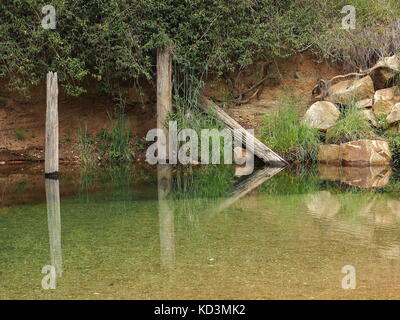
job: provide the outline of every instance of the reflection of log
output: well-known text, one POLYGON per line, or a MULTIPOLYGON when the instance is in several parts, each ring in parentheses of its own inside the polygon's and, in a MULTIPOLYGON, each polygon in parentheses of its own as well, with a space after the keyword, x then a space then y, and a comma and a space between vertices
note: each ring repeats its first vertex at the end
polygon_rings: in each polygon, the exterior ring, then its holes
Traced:
POLYGON ((243 127, 212 101, 203 96, 200 99, 200 103, 199 105, 202 109, 207 111, 209 110, 213 112, 217 118, 225 124, 232 133, 235 139, 241 140, 243 139, 244 143, 248 150, 252 150, 255 155, 259 158, 266 163, 273 164, 277 166, 283 166, 287 164, 287 162, 256 138, 246 140, 247 135, 250 133, 243 128, 243 127))
POLYGON ((172 167, 168 165, 158 165, 157 169, 158 183, 158 193, 159 213, 160 235, 160 259, 162 268, 171 269, 175 266, 175 254, 174 221, 174 212, 170 207, 167 199, 166 198, 171 191, 172 179, 172 167))
POLYGON ((266 181, 271 178, 278 173, 284 168, 280 167, 281 168, 274 167, 266 167, 255 172, 249 177, 237 185, 229 198, 224 201, 213 211, 220 212, 231 206, 231 205, 254 189, 262 184, 266 181))
POLYGON ((47 209, 48 221, 49 235, 50 249, 51 263, 55 268, 57 277, 60 277, 62 274, 62 263, 61 240, 61 229, 60 206, 59 181, 58 179, 46 179, 45 183, 46 185, 46 191, 47 209))

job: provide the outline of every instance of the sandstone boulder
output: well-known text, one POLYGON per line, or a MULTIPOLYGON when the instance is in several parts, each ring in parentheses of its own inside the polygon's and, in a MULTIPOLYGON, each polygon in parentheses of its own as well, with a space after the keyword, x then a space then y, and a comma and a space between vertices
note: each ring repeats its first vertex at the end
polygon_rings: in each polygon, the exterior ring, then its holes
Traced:
POLYGON ((364 140, 359 140, 341 144, 341 157, 344 165, 357 166, 362 166, 389 165, 391 161, 392 156, 387 142, 380 140, 372 140, 362 139, 364 140))
POLYGON ((360 79, 356 79, 343 81, 337 83, 331 86, 328 91, 328 96, 326 100, 331 102, 343 104, 348 104, 354 101, 358 101, 366 99, 372 99, 374 95, 374 87, 372 79, 369 75, 360 79))
POLYGON ((400 60, 398 56, 394 55, 390 57, 387 57, 383 58, 375 65, 379 67, 378 68, 372 72, 372 76, 374 83, 376 89, 380 89, 384 88, 387 83, 392 77, 398 73, 400 73, 400 60))
POLYGON ((365 108, 369 108, 373 106, 373 99, 367 98, 368 99, 364 99, 359 101, 355 103, 355 107, 361 109, 365 108))
POLYGON ((340 145, 332 144, 329 144, 325 145, 321 145, 319 148, 318 157, 318 161, 321 163, 337 165, 339 165, 341 161, 340 156, 340 145))
POLYGON ((377 127, 378 126, 378 122, 374 113, 372 110, 373 109, 364 109, 360 111, 363 118, 370 122, 373 126, 377 127))
POLYGON ((375 91, 374 100, 373 110, 376 115, 384 114, 385 115, 389 114, 391 110, 396 103, 400 102, 400 93, 397 87, 393 87, 375 91))
POLYGON ((304 124, 311 128, 316 128, 322 130, 326 130, 334 125, 338 119, 340 115, 339 111, 335 104, 327 101, 319 101, 310 106, 310 107, 305 114, 304 119, 304 124))
POLYGON ((400 121, 400 103, 396 103, 398 104, 395 104, 386 119, 389 124, 392 124, 397 122, 400 121))

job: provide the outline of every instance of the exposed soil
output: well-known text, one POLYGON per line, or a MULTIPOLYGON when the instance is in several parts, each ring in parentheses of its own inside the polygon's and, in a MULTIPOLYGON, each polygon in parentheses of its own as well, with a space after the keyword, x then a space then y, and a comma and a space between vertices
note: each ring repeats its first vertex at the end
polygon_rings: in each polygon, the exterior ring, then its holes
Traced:
MULTIPOLYGON (((253 128, 257 131, 263 116, 275 111, 278 107, 278 100, 288 89, 301 98, 306 107, 311 101, 311 90, 319 78, 328 78, 341 72, 339 67, 325 62, 319 63, 308 53, 297 55, 289 59, 281 59, 255 65, 241 73, 239 77, 235 74, 236 82, 234 88, 228 85, 228 80, 207 80, 204 93, 220 101, 227 101, 227 112, 246 128, 253 128), (247 103, 236 107, 230 97, 249 88, 265 76, 268 75, 256 96, 247 103)), ((6 90, 7 81, 3 79, 0 84, 0 163, 20 161, 42 161, 44 157, 44 138, 45 128, 46 90, 44 83, 32 89, 28 98, 14 92, 10 92, 6 90)), ((90 136, 94 137, 101 129, 110 127, 110 112, 112 112, 114 103, 111 98, 100 94, 93 83, 89 81, 86 86, 87 93, 77 98, 67 97, 60 89, 59 104, 60 159, 66 161, 79 161, 78 140, 78 129, 86 127, 90 136)), ((127 116, 131 124, 134 141, 144 138, 148 130, 156 126, 155 86, 147 83, 143 89, 143 94, 139 95, 137 90, 130 88, 128 95, 127 116)), ((143 151, 137 150, 136 159, 140 161, 144 159, 143 151)), ((246 97, 252 96, 252 91, 246 97)))

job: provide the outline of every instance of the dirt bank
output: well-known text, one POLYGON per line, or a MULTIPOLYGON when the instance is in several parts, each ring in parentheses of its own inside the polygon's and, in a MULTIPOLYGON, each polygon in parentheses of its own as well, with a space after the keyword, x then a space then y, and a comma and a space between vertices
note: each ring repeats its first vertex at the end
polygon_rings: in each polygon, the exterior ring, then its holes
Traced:
MULTIPOLYGON (((319 78, 328 78, 340 72, 339 66, 330 65, 326 62, 319 63, 308 53, 295 55, 291 58, 269 61, 252 66, 240 74, 233 89, 226 79, 207 79, 204 93, 219 100, 227 102, 227 112, 246 128, 254 128, 256 133, 263 116, 272 112, 278 108, 278 100, 288 89, 303 99, 305 107, 311 102, 311 90, 319 78), (248 102, 236 107, 230 97, 236 93, 251 87, 266 75, 266 79, 255 97, 248 102)), ((44 83, 30 90, 30 97, 25 97, 16 93, 7 91, 6 86, 7 82, 4 78, 0 83, 0 163, 12 161, 42 161, 44 157, 44 134, 46 99, 45 95, 46 91, 44 83)), ((66 96, 61 89, 59 100, 60 159, 66 161, 79 161, 78 140, 78 129, 86 127, 90 136, 94 137, 101 129, 110 127, 110 120, 109 115, 113 108, 114 103, 111 98, 100 94, 93 81, 88 81, 86 85, 87 93, 77 98, 66 96)), ((143 95, 139 95, 138 90, 129 88, 126 112, 132 128, 133 142, 144 138, 148 130, 156 126, 155 88, 153 84, 144 84, 143 95)), ((143 151, 137 150, 137 159, 143 161, 143 151)))

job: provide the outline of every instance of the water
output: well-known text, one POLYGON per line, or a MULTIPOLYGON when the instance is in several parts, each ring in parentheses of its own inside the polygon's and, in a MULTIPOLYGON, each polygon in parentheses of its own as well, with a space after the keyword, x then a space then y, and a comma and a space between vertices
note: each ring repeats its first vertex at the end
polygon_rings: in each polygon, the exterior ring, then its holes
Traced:
POLYGON ((61 181, 48 181, 46 187, 40 166, 14 166, 0 170, 0 298, 5 299, 251 299, 307 299, 398 298, 400 285, 400 205, 398 176, 388 168, 360 169, 343 169, 328 167, 287 169, 277 173, 273 170, 258 171, 250 178, 234 178, 235 168, 223 166, 180 170, 165 168, 124 168, 84 170, 64 166, 61 181), (54 265, 58 275, 55 289, 43 290, 41 269, 47 265, 54 265), (354 266, 356 271, 356 290, 342 289, 342 268, 346 265, 354 266), (60 214, 57 205, 58 187, 61 193, 60 214))

